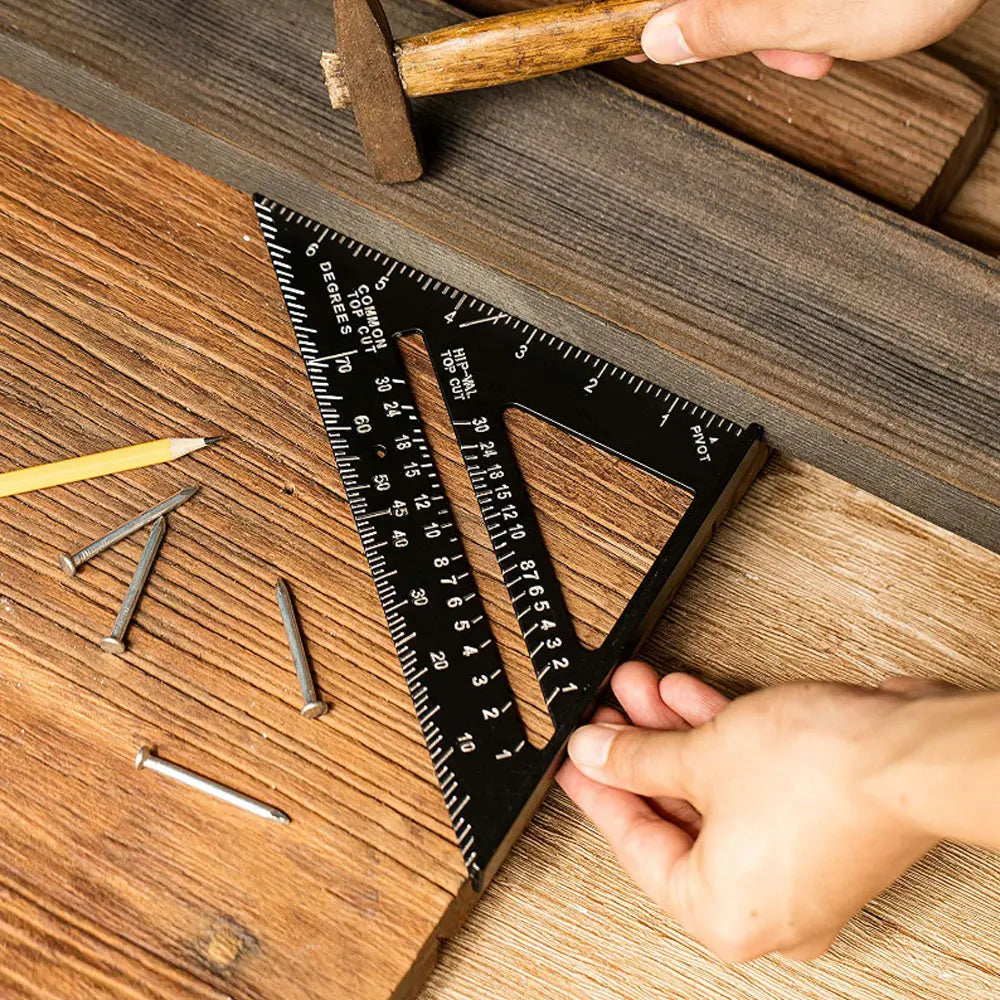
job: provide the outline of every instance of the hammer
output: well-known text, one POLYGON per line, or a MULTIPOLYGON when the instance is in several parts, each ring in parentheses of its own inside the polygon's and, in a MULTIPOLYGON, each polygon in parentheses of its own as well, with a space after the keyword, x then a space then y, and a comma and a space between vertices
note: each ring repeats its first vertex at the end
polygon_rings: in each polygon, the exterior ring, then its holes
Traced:
POLYGON ((476 89, 529 79, 639 53, 642 29, 653 14, 669 5, 670 0, 574 0, 562 4, 465 22, 395 42, 379 0, 333 0, 340 53, 323 52, 321 61, 333 108, 352 105, 363 144, 377 180, 390 183, 419 179, 423 169, 410 114, 408 98, 476 89))

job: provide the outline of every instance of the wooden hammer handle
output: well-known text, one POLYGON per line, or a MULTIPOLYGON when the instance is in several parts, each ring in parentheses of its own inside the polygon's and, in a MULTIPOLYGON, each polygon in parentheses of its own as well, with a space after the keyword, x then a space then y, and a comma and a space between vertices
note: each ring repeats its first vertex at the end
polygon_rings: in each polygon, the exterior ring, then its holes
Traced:
MULTIPOLYGON (((652 15, 670 5, 670 0, 573 0, 567 3, 465 22, 396 42, 395 53, 399 74, 407 94, 412 97, 482 88, 560 72, 641 52, 641 30, 652 15)), ((350 104, 337 56, 324 52, 323 64, 334 107, 350 104)))

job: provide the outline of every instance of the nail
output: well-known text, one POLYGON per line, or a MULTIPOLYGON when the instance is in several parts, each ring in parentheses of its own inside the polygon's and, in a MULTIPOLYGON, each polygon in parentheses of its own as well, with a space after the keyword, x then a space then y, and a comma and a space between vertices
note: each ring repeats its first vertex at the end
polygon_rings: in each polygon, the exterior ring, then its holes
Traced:
POLYGON ((67 574, 73 576, 79 567, 107 549, 154 521, 179 507, 198 492, 199 486, 194 486, 184 490, 146 510, 106 535, 92 542, 77 552, 60 556, 60 563, 67 574))
POLYGON ((291 823, 290 817, 281 810, 260 801, 157 756, 150 746, 142 746, 135 757, 135 765, 137 769, 149 769, 239 808, 262 818, 284 824, 291 823))
POLYGON ((660 64, 685 65, 699 61, 693 54, 685 39, 681 29, 676 22, 676 13, 668 10, 656 15, 649 20, 642 33, 642 45, 644 53, 653 61, 660 64))
POLYGON ((103 650, 117 654, 125 653, 126 647, 124 639, 143 591, 166 531, 166 519, 160 516, 155 522, 142 552, 110 635, 100 640, 100 645, 103 650))
POLYGON ((568 753, 572 761, 580 767, 594 769, 602 768, 608 759, 611 743, 619 731, 628 727, 617 724, 599 723, 582 727, 571 736, 568 746, 568 753))
POLYGON ((310 666, 306 655, 299 625, 290 593, 285 581, 279 578, 276 583, 276 595, 294 665, 299 682, 303 700, 301 714, 307 718, 318 718, 327 712, 328 708, 326 703, 318 699, 310 666))

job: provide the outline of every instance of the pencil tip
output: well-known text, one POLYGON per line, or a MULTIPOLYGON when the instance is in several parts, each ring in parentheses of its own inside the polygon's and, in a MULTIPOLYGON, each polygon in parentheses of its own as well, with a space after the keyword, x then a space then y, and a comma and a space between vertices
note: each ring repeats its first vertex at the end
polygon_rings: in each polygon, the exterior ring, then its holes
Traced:
POLYGON ((222 440, 225 435, 218 435, 220 436, 207 437, 203 438, 203 445, 206 446, 212 445, 222 440))

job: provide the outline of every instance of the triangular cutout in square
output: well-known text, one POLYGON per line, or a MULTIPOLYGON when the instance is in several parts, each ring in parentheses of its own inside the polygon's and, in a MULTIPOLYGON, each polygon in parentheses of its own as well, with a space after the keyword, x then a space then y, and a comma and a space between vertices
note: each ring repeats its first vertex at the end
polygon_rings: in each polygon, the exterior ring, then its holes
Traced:
POLYGON ((571 731, 590 715, 615 666, 641 643, 723 517, 743 493, 768 456, 760 426, 741 426, 417 269, 264 197, 255 196, 257 214, 399 661, 473 888, 480 892, 541 800, 571 731), (532 746, 506 670, 505 652, 523 640, 555 733, 544 747, 532 746), (449 418, 421 405, 396 338, 420 332, 449 418), (592 519, 593 533, 615 539, 581 564, 578 557, 588 533, 568 530, 569 514, 592 519), (475 516, 469 486, 490 542, 462 543, 462 519, 475 516), (682 511, 685 490, 691 499, 671 534, 669 514, 658 527, 636 515, 653 498, 653 511, 682 511), (517 625, 490 623, 492 597, 505 590, 517 625), (566 469, 590 454, 582 488, 568 492, 566 469), (440 470, 431 444, 442 433, 452 446, 440 470), (580 581, 556 569, 570 554, 585 570, 580 581), (512 407, 545 419, 532 427, 504 416, 512 407), (539 452, 522 447, 529 440, 546 442, 539 452), (641 580, 629 598, 628 578, 641 580))
POLYGON ((520 408, 512 407, 504 413, 507 431, 579 641, 590 650, 601 645, 691 503, 691 493, 520 408))

